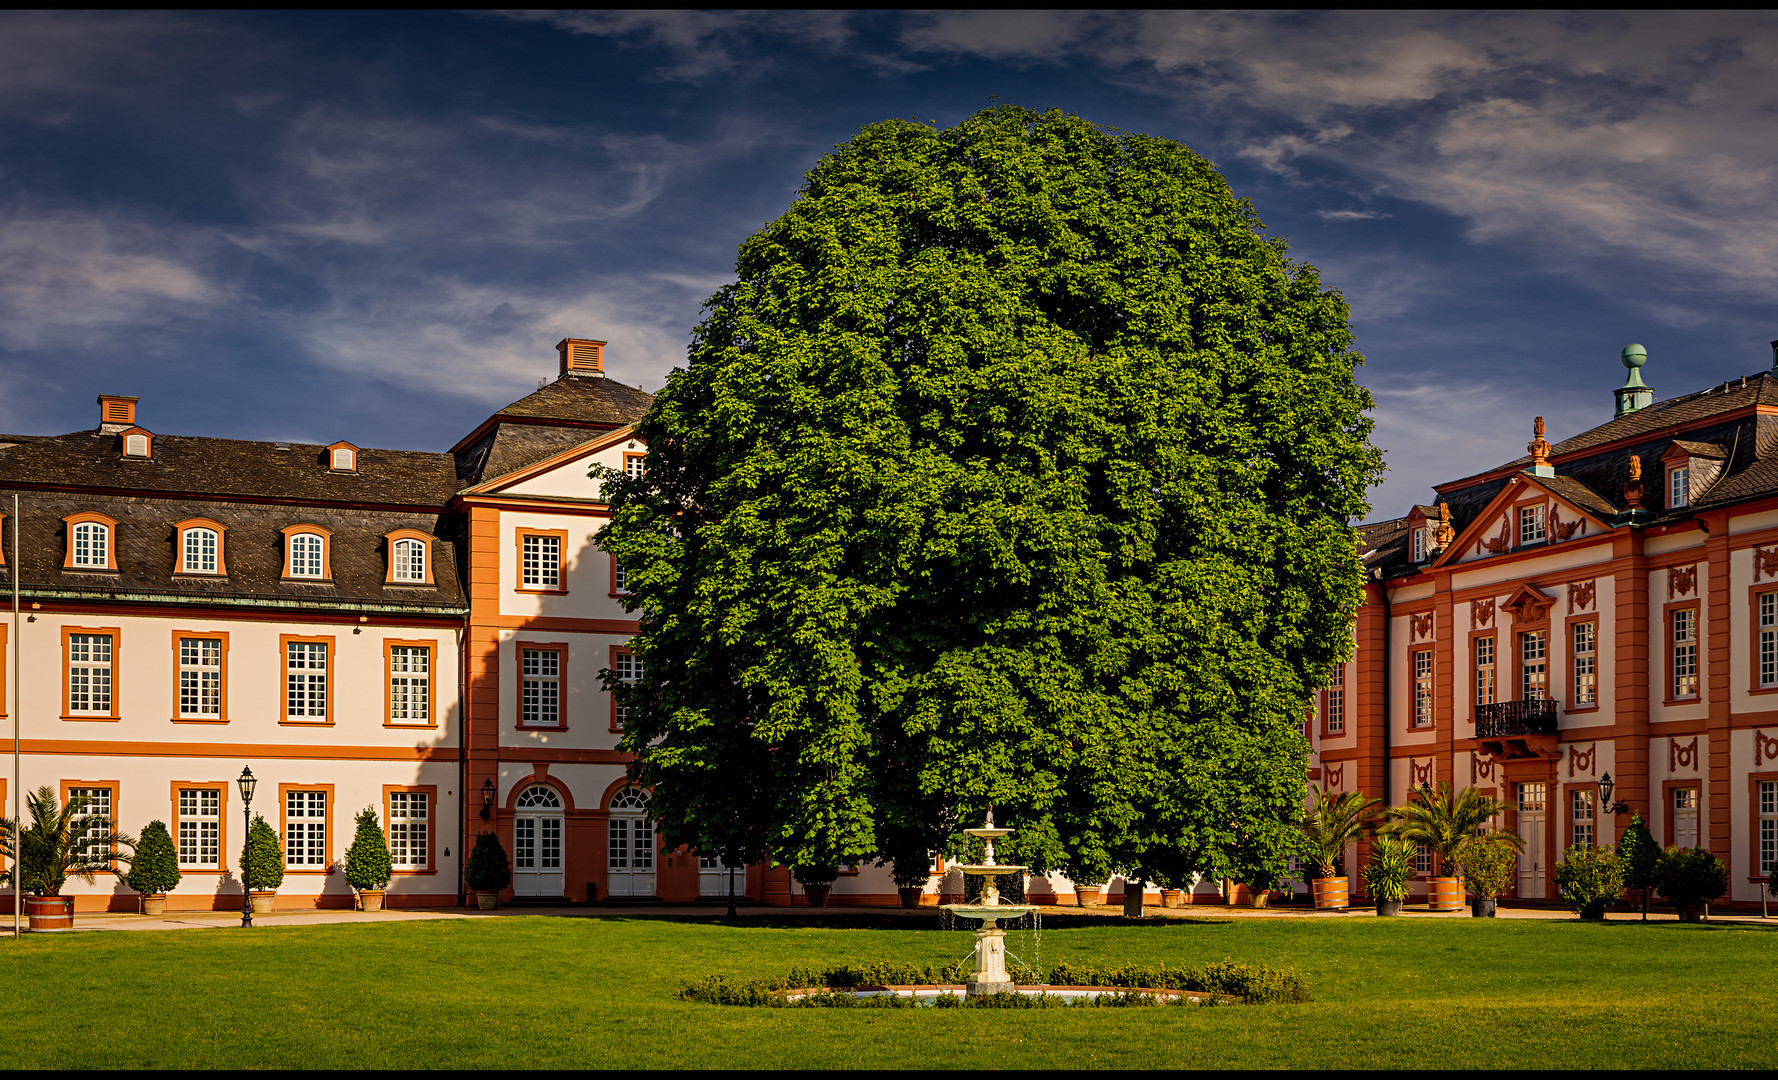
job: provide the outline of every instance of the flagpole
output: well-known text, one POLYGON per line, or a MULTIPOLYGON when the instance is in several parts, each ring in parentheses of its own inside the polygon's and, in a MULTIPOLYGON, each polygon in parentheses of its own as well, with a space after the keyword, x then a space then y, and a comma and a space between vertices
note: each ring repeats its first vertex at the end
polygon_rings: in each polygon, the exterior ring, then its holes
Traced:
POLYGON ((22 569, 19 559, 20 510, 19 495, 15 492, 13 497, 11 582, 12 586, 12 677, 9 681, 12 699, 13 739, 13 793, 14 811, 12 885, 13 922, 15 939, 22 936, 22 873, 18 859, 22 826, 22 783, 20 734, 22 725, 21 696, 19 685, 22 669, 20 662, 20 597, 22 569))

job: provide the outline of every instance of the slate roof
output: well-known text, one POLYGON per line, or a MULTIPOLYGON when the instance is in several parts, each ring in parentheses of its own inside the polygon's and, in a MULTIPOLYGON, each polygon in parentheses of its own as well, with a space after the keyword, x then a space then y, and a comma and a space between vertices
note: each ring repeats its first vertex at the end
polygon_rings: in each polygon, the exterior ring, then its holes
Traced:
POLYGON ((613 430, 638 421, 652 404, 653 395, 607 378, 568 374, 496 412, 473 443, 456 448, 457 474, 461 486, 471 486, 518 470, 592 439, 597 431, 613 430))

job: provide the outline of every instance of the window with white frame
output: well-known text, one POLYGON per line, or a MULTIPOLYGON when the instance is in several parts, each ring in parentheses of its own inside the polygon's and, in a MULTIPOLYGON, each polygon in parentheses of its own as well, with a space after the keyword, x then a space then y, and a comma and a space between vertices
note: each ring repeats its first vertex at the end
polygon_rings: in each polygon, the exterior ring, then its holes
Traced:
POLYGON ((1594 846, 1595 832, 1595 792, 1590 789, 1576 789, 1571 791, 1571 846, 1589 849, 1594 846))
POLYGON ((1676 698, 1693 697, 1699 693, 1697 624, 1697 608, 1682 608, 1672 611, 1671 619, 1672 696, 1676 698))
POLYGON ((390 718, 391 722, 426 723, 430 721, 430 672, 431 649, 424 646, 389 646, 390 685, 390 718))
POLYGON ((1778 863, 1778 781, 1758 781, 1758 813, 1759 817, 1758 856, 1759 874, 1768 876, 1772 874, 1774 865, 1778 863))
POLYGON ((424 870, 429 868, 428 832, 429 828, 429 792, 391 792, 389 807, 390 824, 389 839, 392 866, 397 869, 412 870, 424 870))
POLYGON ((1344 733, 1344 664, 1335 664, 1331 670, 1330 683, 1325 695, 1326 731, 1330 734, 1344 733))
POLYGON ((1519 543, 1522 545, 1540 542, 1546 539, 1545 520, 1545 506, 1538 505, 1519 508, 1519 543))
MULTIPOLYGON (((641 660, 633 653, 619 652, 613 655, 613 672, 619 683, 632 684, 639 680, 644 672, 641 660)), ((630 713, 629 707, 622 704, 614 704, 613 718, 615 726, 622 728, 630 713)))
POLYGON ((521 649, 521 723, 526 726, 559 726, 561 719, 560 705, 561 657, 558 649, 521 649))
POLYGON ((76 847, 83 858, 98 859, 109 855, 111 851, 109 844, 102 840, 89 839, 89 835, 102 837, 110 834, 115 794, 110 787, 70 787, 66 793, 69 803, 80 801, 81 807, 72 817, 74 835, 80 839, 76 847))
POLYGON ((70 634, 68 641, 68 702, 71 715, 111 715, 113 710, 113 669, 114 643, 111 634, 70 634))
POLYGON ((1426 556, 1426 528, 1417 528, 1412 531, 1412 561, 1416 563, 1424 561, 1426 556))
POLYGON ((221 715, 222 675, 222 642, 220 638, 181 637, 179 643, 180 717, 186 719, 219 719, 221 715))
POLYGON ((289 561, 291 577, 322 578, 324 573, 323 549, 324 539, 320 535, 308 533, 299 533, 291 536, 289 542, 290 546, 289 561))
POLYGON ((427 545, 422 541, 415 539, 400 539, 393 543, 393 580, 405 582, 424 583, 426 579, 426 571, 427 545))
POLYGON ((630 478, 641 478, 645 473, 645 456, 638 454, 626 454, 624 462, 625 473, 630 478))
POLYGON ((193 527, 184 530, 183 573, 215 574, 218 570, 219 537, 215 531, 207 528, 193 527))
POLYGON ((1492 634, 1474 639, 1475 705, 1493 704, 1496 700, 1497 687, 1495 639, 1492 634))
POLYGON ((1759 656, 1759 686, 1764 687, 1778 686, 1778 592, 1764 592, 1758 598, 1759 656))
POLYGON ((327 797, 325 791, 286 791, 285 825, 286 867, 307 869, 324 867, 327 861, 326 842, 327 797))
POLYGON ((625 568, 613 557, 612 565, 613 577, 613 591, 618 594, 625 594, 630 591, 627 584, 627 576, 625 568))
POLYGON ((1521 700, 1544 700, 1548 695, 1547 649, 1548 645, 1547 631, 1539 630, 1520 633, 1521 657, 1521 700))
POLYGON ((109 550, 110 530, 108 526, 98 522, 84 522, 75 524, 72 541, 72 566, 105 569, 110 567, 109 550))
POLYGON ((287 642, 287 716, 292 719, 305 720, 322 720, 328 716, 328 645, 324 642, 294 642, 287 642))
POLYGON ((1412 865, 1414 873, 1419 876, 1426 876, 1432 873, 1432 850, 1424 844, 1416 844, 1415 851, 1412 860, 1412 865))
POLYGON ((1572 624, 1572 659, 1573 680, 1571 692, 1571 705, 1576 706, 1597 705, 1597 622, 1584 621, 1572 624))
POLYGON ((1670 493, 1669 504, 1670 508, 1681 508, 1688 505, 1689 466, 1676 466, 1669 470, 1669 485, 1670 493))
POLYGON ((1416 650, 1414 656, 1414 727, 1429 727, 1434 723, 1433 703, 1434 697, 1433 670, 1433 655, 1431 650, 1416 650))
POLYGON ((150 443, 148 436, 138 433, 125 436, 124 443, 125 448, 124 452, 126 457, 149 457, 150 443))
POLYGON ((338 471, 355 471, 355 455, 353 449, 341 447, 331 450, 331 469, 338 471))
POLYGON ((540 588, 557 588, 560 581, 560 538, 555 536, 525 534, 522 539, 522 584, 527 587, 540 588))
POLYGON ((221 792, 215 787, 200 788, 182 788, 178 790, 178 861, 181 869, 214 869, 220 866, 221 792))

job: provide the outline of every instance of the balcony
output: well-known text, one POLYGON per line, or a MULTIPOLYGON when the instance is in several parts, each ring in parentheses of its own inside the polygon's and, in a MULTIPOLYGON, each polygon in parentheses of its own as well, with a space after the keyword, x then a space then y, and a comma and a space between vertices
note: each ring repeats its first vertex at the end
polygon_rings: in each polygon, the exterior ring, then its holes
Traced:
POLYGON ((1528 758, 1561 756, 1557 745, 1560 702, 1553 699, 1537 698, 1476 706, 1473 746, 1479 751, 1495 758, 1528 758))

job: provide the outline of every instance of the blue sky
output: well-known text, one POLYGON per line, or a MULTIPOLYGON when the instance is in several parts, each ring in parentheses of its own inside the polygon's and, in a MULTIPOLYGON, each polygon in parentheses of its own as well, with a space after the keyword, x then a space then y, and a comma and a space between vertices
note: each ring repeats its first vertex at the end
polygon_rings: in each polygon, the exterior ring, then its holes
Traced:
POLYGON ((950 124, 998 99, 1180 140, 1215 162, 1266 223, 1349 299, 1389 472, 1372 517, 1399 515, 1434 484, 1522 454, 1534 413, 1548 416, 1553 441, 1608 419, 1625 342, 1648 346, 1647 380, 1663 398, 1768 367, 1778 326, 1778 34, 1773 17, 1739 13, 593 13, 537 14, 0 14, 0 431, 50 434, 94 425, 97 392, 138 394, 143 425, 160 432, 440 449, 554 372, 554 343, 565 335, 607 338, 612 375, 653 390, 680 359, 702 300, 727 279, 737 243, 784 208, 811 163, 863 125, 896 115, 950 124))

